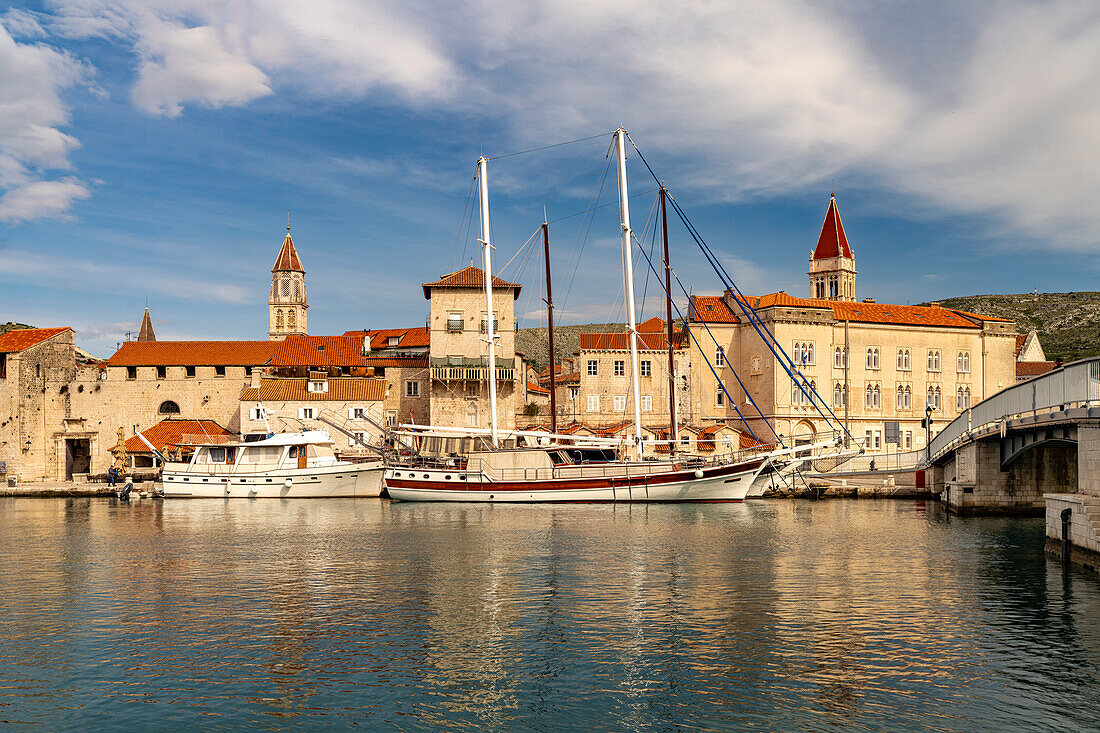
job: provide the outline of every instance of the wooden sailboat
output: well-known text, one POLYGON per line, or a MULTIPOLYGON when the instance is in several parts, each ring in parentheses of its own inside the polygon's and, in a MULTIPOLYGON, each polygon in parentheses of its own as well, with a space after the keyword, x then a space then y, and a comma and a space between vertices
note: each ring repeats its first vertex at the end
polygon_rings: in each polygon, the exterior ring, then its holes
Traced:
MULTIPOLYGON (((490 370, 490 449, 471 452, 466 460, 447 465, 415 464, 388 467, 385 476, 387 492, 392 499, 408 501, 491 502, 642 501, 657 502, 742 501, 757 475, 776 452, 760 446, 708 459, 693 457, 655 461, 643 460, 638 357, 633 281, 632 248, 625 160, 625 130, 620 128, 615 134, 619 190, 625 306, 628 320, 634 417, 632 445, 620 452, 611 447, 552 444, 522 448, 501 449, 497 424, 495 370, 490 370)), ((487 159, 483 156, 478 163, 482 245, 484 249, 486 299, 491 314, 491 248, 488 215, 487 159)), ((488 346, 491 365, 496 354, 490 318, 488 346)))

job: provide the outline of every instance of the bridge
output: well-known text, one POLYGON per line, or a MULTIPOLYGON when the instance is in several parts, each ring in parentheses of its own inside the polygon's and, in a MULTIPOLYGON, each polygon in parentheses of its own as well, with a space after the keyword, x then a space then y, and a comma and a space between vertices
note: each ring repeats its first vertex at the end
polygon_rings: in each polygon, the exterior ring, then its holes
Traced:
POLYGON ((948 510, 957 513, 1047 513, 1047 538, 1062 539, 1061 514, 1069 508, 1071 543, 1100 561, 1100 357, 1072 362, 1041 376, 1014 385, 971 407, 937 433, 928 445, 925 469, 934 488, 942 488, 941 496, 948 510))

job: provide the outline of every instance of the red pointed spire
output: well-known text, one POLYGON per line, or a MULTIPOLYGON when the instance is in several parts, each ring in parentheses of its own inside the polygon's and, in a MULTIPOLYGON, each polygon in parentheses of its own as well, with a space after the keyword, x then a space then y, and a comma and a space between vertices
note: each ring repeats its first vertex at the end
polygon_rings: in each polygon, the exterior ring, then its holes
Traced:
POLYGON ((271 272, 282 271, 288 271, 305 272, 302 266, 290 234, 289 227, 287 233, 275 263, 271 272))
POLYGON ((831 194, 830 202, 818 241, 812 256, 814 260, 834 258, 840 256, 851 259, 854 257, 845 234, 835 200, 835 195, 831 194))

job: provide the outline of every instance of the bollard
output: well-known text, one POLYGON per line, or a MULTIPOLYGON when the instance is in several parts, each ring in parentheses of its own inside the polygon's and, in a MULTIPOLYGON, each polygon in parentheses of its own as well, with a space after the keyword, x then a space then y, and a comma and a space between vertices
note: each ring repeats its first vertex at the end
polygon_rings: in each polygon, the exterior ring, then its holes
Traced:
POLYGON ((1060 513, 1062 528, 1061 550, 1063 563, 1069 563, 1070 547, 1070 521, 1072 512, 1071 508, 1065 508, 1060 513))

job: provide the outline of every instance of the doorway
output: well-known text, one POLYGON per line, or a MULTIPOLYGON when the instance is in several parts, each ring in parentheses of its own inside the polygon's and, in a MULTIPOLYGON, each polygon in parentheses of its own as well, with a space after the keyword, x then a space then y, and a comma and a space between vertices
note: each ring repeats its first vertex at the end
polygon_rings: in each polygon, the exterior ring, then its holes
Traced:
POLYGON ((87 474, 90 470, 90 438, 66 438, 65 443, 66 450, 65 457, 66 464, 65 475, 65 480, 72 480, 74 474, 87 474))

